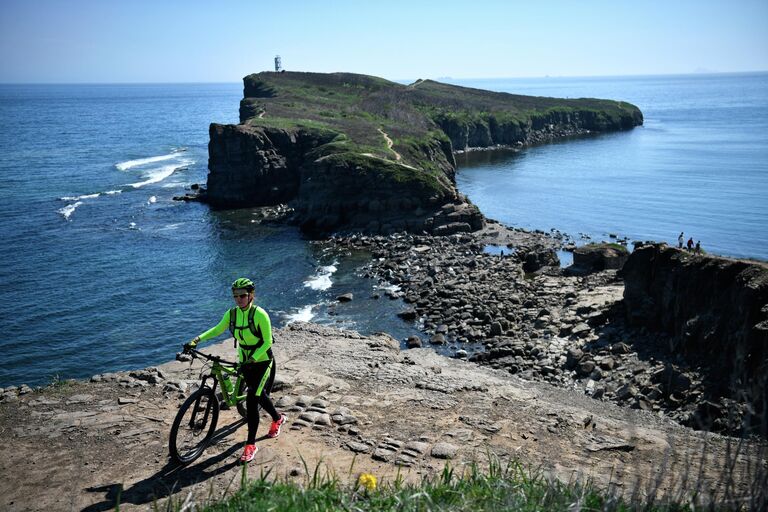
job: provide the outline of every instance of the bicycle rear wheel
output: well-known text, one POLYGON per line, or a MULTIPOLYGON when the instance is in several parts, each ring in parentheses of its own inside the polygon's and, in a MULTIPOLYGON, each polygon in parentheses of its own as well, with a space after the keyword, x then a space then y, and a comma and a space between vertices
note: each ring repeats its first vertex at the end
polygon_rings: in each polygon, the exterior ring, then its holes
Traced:
POLYGON ((219 409, 219 403, 212 389, 208 387, 203 387, 192 394, 182 405, 178 412, 171 429, 169 441, 169 451, 172 458, 178 463, 187 464, 198 458, 209 444, 215 430, 218 419, 219 409))
MULTIPOLYGON (((243 399, 237 403, 237 410, 242 418, 247 418, 247 403, 246 405, 247 400, 243 399)), ((237 396, 243 396, 247 395, 247 390, 248 386, 243 378, 240 382, 239 390, 238 388, 237 392, 237 396)))

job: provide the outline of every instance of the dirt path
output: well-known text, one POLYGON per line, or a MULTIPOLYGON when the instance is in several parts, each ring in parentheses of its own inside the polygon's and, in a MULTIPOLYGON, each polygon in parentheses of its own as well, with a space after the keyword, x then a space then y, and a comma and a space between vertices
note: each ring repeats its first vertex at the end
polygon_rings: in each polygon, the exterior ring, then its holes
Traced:
POLYGON ((388 149, 392 151, 392 152, 395 156, 395 160, 399 162, 401 159, 401 155, 393 149, 393 142, 387 133, 386 133, 380 128, 377 130, 381 133, 385 140, 387 144, 388 149))
MULTIPOLYGON (((447 461, 460 470, 471 462, 487 463, 489 453, 503 461, 519 458, 565 480, 585 474, 603 486, 612 483, 630 494, 638 483, 642 492, 673 492, 696 484, 683 478, 700 476, 705 490, 723 488, 722 469, 732 460, 733 492, 748 493, 748 472, 765 464, 756 446, 743 446, 737 458, 726 455, 733 447, 726 438, 693 432, 649 413, 624 409, 545 385, 523 381, 503 372, 436 355, 430 348, 399 351, 398 342, 385 335, 367 337, 311 324, 295 324, 281 331, 275 349, 279 371, 273 396, 279 410, 288 413, 288 427, 277 440, 259 438, 257 459, 245 469, 249 477, 256 478, 262 471, 301 482, 307 478, 302 458, 312 472, 317 465, 345 480, 365 470, 387 480, 398 473, 411 480, 439 472, 447 461)), ((119 495, 122 510, 148 510, 156 500, 162 509, 167 499, 203 502, 230 494, 239 488, 242 468, 237 464, 247 430, 235 411, 222 411, 214 444, 190 467, 174 467, 167 454, 168 430, 179 406, 196 380, 200 365, 174 361, 153 369, 101 376, 99 382, 66 384, 23 395, 0 404, 0 430, 3 440, 0 456, 0 510, 112 510, 119 495)), ((213 353, 232 355, 231 341, 207 347, 213 353)), ((266 432, 267 417, 262 417, 261 433, 266 432)))

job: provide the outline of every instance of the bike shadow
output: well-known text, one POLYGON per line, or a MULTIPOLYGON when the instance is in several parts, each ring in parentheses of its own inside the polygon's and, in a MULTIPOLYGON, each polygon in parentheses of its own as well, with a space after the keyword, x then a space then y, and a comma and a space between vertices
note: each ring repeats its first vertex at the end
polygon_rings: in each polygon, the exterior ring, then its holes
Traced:
MULTIPOLYGON (((121 504, 141 505, 159 500, 170 496, 189 486, 203 482, 211 478, 226 472, 239 465, 239 460, 235 458, 226 464, 218 465, 223 461, 231 457, 242 448, 241 443, 235 443, 226 450, 211 457, 205 457, 195 464, 187 466, 180 465, 170 460, 155 474, 136 483, 127 489, 123 489, 123 483, 114 483, 96 487, 90 487, 85 490, 93 493, 106 492, 104 500, 84 508, 82 512, 99 512, 116 509, 121 504)), ((212 437, 211 444, 219 443, 246 423, 243 418, 217 430, 212 437)))

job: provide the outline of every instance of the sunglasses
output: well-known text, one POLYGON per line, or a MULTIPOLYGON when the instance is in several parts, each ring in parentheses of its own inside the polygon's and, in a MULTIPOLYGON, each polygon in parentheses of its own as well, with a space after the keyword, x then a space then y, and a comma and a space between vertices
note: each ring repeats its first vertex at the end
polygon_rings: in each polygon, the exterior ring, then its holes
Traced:
POLYGON ((245 294, 233 294, 233 298, 237 299, 241 298, 248 297, 249 294, 247 293, 243 293, 245 294))

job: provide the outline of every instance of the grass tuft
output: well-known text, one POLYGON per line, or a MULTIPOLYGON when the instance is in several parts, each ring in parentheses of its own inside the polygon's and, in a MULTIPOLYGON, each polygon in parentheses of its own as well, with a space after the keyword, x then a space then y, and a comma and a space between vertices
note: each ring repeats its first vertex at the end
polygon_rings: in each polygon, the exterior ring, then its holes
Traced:
POLYGON ((344 484, 335 475, 321 471, 321 462, 311 472, 304 459, 305 481, 303 485, 284 479, 270 479, 268 473, 244 484, 241 490, 227 499, 199 509, 212 512, 277 510, 281 512, 328 511, 342 510, 357 511, 444 511, 465 510, 497 512, 503 510, 536 511, 542 510, 565 511, 609 510, 618 511, 641 509, 655 511, 679 511, 696 509, 692 497, 679 502, 655 503, 639 503, 634 496, 630 502, 610 491, 600 490, 589 482, 576 481, 564 483, 534 468, 524 466, 520 461, 514 460, 505 465, 492 456, 486 469, 472 463, 460 475, 455 468, 448 465, 436 476, 424 478, 418 483, 406 483, 400 474, 390 482, 379 481, 375 486, 370 483, 376 480, 373 475, 362 474, 350 484, 344 484))

